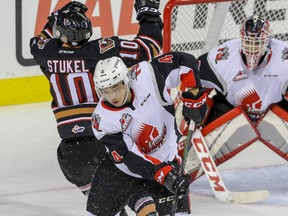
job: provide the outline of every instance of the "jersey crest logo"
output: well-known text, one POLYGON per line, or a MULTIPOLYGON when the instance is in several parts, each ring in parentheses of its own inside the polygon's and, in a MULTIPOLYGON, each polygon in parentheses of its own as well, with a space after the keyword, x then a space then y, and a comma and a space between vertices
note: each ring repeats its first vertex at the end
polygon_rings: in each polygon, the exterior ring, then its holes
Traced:
POLYGON ((165 56, 158 58, 158 62, 163 63, 173 63, 173 59, 172 61, 173 57, 172 55, 165 55, 165 56))
POLYGON ((124 113, 122 116, 122 118, 120 120, 121 128, 122 132, 125 132, 129 126, 132 120, 132 116, 128 113, 124 113))
POLYGON ((233 81, 238 81, 248 78, 248 75, 243 71, 239 71, 237 75, 233 78, 233 81))
POLYGON ((100 130, 100 126, 101 116, 100 118, 99 114, 97 114, 93 113, 92 118, 92 124, 93 128, 100 132, 103 130, 100 130))
POLYGON ((115 47, 115 41, 110 38, 104 38, 98 41, 99 45, 100 53, 102 54, 111 49, 115 47))
POLYGON ((78 133, 82 133, 85 129, 84 125, 83 127, 81 127, 77 125, 76 125, 72 128, 72 132, 75 134, 78 133))
POLYGON ((138 75, 141 73, 141 69, 140 69, 138 64, 135 65, 129 70, 128 75, 133 80, 137 80, 138 75))
POLYGON ((160 133, 156 126, 155 128, 154 126, 143 123, 136 128, 138 128, 133 135, 133 136, 136 141, 136 142, 140 149, 141 148, 144 153, 149 153, 156 150, 160 148, 166 139, 167 132, 167 128, 165 124, 163 124, 161 131, 160 133))
POLYGON ((281 57, 283 61, 286 60, 288 60, 288 49, 286 46, 282 52, 282 56, 281 57))
POLYGON ((263 102, 253 85, 252 84, 243 88, 237 93, 236 98, 238 98, 238 104, 242 106, 242 107, 248 115, 252 118, 257 119, 261 118, 264 112, 262 108, 262 104, 263 102))
POLYGON ((217 65, 218 61, 224 60, 227 60, 229 55, 229 49, 226 45, 224 48, 221 48, 217 50, 216 59, 215 57, 215 62, 217 65))

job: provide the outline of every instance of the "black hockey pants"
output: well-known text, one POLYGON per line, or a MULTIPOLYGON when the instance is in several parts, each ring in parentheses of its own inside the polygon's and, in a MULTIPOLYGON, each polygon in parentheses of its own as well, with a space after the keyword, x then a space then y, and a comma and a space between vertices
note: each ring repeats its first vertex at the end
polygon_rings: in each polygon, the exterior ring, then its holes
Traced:
POLYGON ((92 181, 97 167, 100 161, 106 158, 106 151, 104 146, 101 142, 100 144, 95 137, 86 137, 84 138, 79 138, 62 140, 58 148, 57 152, 58 162, 63 173, 67 180, 73 184, 80 188, 81 191, 85 194, 85 186, 89 185, 92 181))
MULTIPOLYGON (((139 178, 135 178, 126 174, 121 171, 109 160, 105 160, 100 163, 98 167, 92 184, 87 203, 87 211, 88 211, 98 216, 111 216, 122 210, 131 198, 129 205, 132 209, 139 196, 141 197, 141 193, 146 194, 150 194, 153 199, 154 199, 159 216, 165 215, 169 215, 171 211, 172 201, 174 195, 163 186, 152 180, 144 180, 139 178), (142 192, 146 189, 145 193, 142 192)), ((190 206, 189 197, 186 196, 179 199, 178 204, 177 212, 190 212, 190 206)))

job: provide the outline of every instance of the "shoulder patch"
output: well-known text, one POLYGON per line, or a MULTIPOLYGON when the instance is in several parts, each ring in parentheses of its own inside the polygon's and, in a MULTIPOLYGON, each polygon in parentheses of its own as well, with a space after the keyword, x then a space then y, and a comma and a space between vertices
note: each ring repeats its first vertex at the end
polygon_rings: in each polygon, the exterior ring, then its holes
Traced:
POLYGON ((101 39, 98 41, 99 45, 99 49, 101 54, 102 54, 111 49, 115 47, 115 41, 113 39, 109 38, 105 38, 101 39))
POLYGON ((137 80, 138 75, 141 73, 141 68, 140 70, 139 64, 134 65, 129 71, 128 74, 132 80, 137 80))
POLYGON ((224 48, 221 48, 217 50, 217 53, 215 58, 215 62, 217 65, 218 61, 224 60, 227 60, 229 55, 229 49, 226 45, 224 48))
POLYGON ((50 39, 47 39, 42 37, 38 40, 37 44, 39 49, 44 49, 46 44, 50 39))
POLYGON ((100 132, 103 130, 100 130, 100 126, 101 116, 100 118, 99 114, 97 114, 93 113, 92 118, 92 124, 93 128, 100 132))

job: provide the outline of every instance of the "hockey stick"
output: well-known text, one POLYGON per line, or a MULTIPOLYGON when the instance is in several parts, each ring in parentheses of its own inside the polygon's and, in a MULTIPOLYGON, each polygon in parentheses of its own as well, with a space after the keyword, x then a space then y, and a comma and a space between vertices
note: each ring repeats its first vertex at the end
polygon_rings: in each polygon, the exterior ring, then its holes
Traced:
MULTIPOLYGON (((193 133, 195 126, 195 125, 194 121, 191 120, 189 124, 188 132, 187 137, 186 144, 184 150, 182 162, 180 167, 180 171, 179 172, 181 175, 184 174, 184 169, 186 165, 187 161, 187 158, 189 150, 191 147, 191 141, 193 133)), ((175 215, 177 207, 178 201, 178 189, 177 189, 174 194, 174 198, 173 198, 171 211, 170 215, 173 216, 175 215)))
POLYGON ((214 161, 211 155, 200 130, 196 129, 193 134, 192 143, 199 159, 202 167, 208 179, 209 183, 212 188, 215 195, 218 200, 225 203, 251 203, 261 201, 269 197, 269 191, 265 190, 261 190, 246 192, 232 192, 227 189, 221 177, 214 161))

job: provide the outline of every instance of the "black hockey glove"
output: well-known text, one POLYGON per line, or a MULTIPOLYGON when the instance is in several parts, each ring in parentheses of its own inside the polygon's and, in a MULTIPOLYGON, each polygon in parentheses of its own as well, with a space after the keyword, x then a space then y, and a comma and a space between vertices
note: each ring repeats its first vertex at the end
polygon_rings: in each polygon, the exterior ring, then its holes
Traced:
POLYGON ((69 10, 79 12, 83 14, 84 16, 85 14, 88 10, 87 6, 81 3, 82 2, 72 1, 74 2, 70 2, 65 5, 60 9, 51 13, 51 16, 48 17, 49 22, 51 20, 49 19, 54 19, 55 22, 56 17, 64 11, 69 10))
POLYGON ((68 3, 59 10, 59 13, 64 11, 67 10, 72 10, 82 13, 84 16, 85 14, 88 10, 87 6, 80 2, 76 1, 73 1, 68 3))
POLYGON ((207 89, 201 87, 199 91, 195 96, 192 92, 188 91, 182 93, 183 108, 182 113, 183 117, 184 117, 186 122, 189 123, 191 119, 195 122, 196 127, 201 125, 206 116, 207 112, 207 103, 206 105, 207 93, 204 91, 207 89))
POLYGON ((140 24, 145 20, 149 21, 150 22, 162 22, 160 16, 161 14, 158 9, 159 9, 160 0, 135 0, 134 7, 136 11, 137 15, 136 19, 138 20, 140 24))
POLYGON ((154 179, 159 183, 165 186, 170 192, 175 193, 176 190, 178 190, 178 194, 181 195, 185 195, 189 192, 190 176, 186 174, 182 174, 182 176, 173 165, 172 163, 163 162, 155 167, 154 170, 154 179))
POLYGON ((69 10, 73 10, 82 13, 84 15, 88 10, 87 6, 81 3, 82 2, 72 1, 63 6, 62 8, 51 13, 51 15, 47 17, 48 21, 44 28, 44 29, 47 28, 53 29, 52 28, 57 17, 60 14, 64 11, 69 10))

